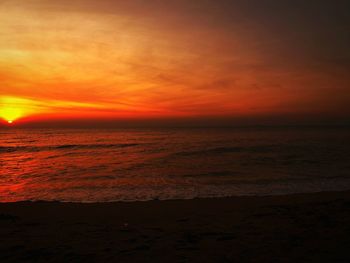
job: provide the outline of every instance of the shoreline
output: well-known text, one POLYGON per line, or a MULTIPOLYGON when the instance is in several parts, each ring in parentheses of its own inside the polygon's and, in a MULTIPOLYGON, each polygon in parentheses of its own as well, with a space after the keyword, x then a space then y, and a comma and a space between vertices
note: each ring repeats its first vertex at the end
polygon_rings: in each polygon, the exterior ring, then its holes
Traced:
POLYGON ((158 199, 158 198, 142 200, 123 200, 101 201, 73 201, 51 200, 28 200, 18 201, 0 202, 0 206, 8 204, 34 204, 38 203, 69 204, 92 204, 96 205, 101 204, 130 204, 139 203, 158 202, 185 201, 206 200, 237 199, 241 199, 260 198, 267 199, 265 198, 291 197, 295 197, 307 195, 307 196, 316 195, 323 196, 321 195, 333 196, 338 194, 342 195, 343 194, 347 195, 349 193, 350 195, 350 188, 349 190, 329 191, 302 192, 289 193, 283 194, 257 195, 251 194, 253 195, 236 195, 220 196, 204 197, 184 198, 180 198, 158 199))
POLYGON ((201 198, 185 200, 162 200, 127 202, 89 203, 70 203, 38 201, 34 202, 26 201, 11 203, 0 203, 0 262, 182 262, 350 262, 348 250, 350 243, 350 191, 285 195, 281 196, 255 196, 212 198, 201 198))

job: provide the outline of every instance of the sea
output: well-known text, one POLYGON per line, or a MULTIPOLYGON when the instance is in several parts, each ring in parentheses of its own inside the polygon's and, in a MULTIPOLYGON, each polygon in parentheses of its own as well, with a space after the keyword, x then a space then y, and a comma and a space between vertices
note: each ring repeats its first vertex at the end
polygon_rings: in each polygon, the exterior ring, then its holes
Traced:
POLYGON ((243 128, 214 128, 92 129, 20 129, 8 128, 0 130, 0 202, 28 201, 99 202, 207 198, 235 196, 257 196, 350 190, 350 129, 334 127, 245 127, 243 128))

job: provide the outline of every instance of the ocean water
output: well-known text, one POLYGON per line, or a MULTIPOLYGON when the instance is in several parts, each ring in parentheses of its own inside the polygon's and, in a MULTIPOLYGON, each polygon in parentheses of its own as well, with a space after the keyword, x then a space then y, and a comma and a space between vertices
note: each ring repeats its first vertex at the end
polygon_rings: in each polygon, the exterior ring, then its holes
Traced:
POLYGON ((114 130, 72 129, 6 129, 0 130, 0 202, 8 202, 26 200, 50 200, 80 202, 126 201, 160 199, 184 199, 200 197, 215 197, 245 195, 274 195, 295 193, 344 190, 350 189, 350 130, 345 128, 232 128, 230 129, 118 129, 114 130))

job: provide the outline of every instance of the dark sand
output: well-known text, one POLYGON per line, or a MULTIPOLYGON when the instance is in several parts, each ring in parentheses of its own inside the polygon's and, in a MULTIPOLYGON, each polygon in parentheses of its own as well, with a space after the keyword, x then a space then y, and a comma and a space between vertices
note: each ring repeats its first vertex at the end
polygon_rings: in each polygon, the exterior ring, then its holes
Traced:
POLYGON ((332 262, 350 262, 350 192, 306 194, 277 197, 242 197, 232 198, 120 203, 81 204, 46 202, 0 204, 0 262, 332 262))

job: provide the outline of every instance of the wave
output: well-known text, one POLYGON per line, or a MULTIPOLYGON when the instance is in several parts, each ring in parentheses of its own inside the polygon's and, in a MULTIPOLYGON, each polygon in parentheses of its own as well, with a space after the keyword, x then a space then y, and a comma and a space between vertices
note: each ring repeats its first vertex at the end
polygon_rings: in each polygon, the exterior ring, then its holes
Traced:
POLYGON ((40 146, 0 146, 0 153, 21 152, 36 152, 43 151, 58 150, 77 149, 75 150, 84 149, 95 149, 120 148, 135 147, 140 145, 141 144, 133 143, 126 144, 128 143, 124 144, 68 144, 62 145, 40 146))
POLYGON ((261 146, 241 147, 219 147, 207 149, 192 151, 183 151, 175 153, 174 155, 179 156, 186 156, 201 155, 214 154, 235 153, 248 152, 261 153, 273 151, 275 147, 274 145, 263 145, 265 146, 261 146))

